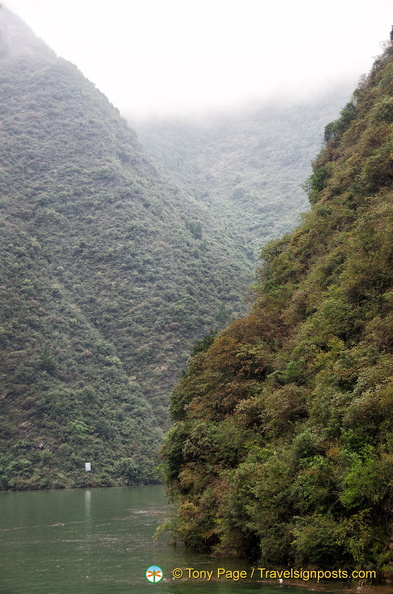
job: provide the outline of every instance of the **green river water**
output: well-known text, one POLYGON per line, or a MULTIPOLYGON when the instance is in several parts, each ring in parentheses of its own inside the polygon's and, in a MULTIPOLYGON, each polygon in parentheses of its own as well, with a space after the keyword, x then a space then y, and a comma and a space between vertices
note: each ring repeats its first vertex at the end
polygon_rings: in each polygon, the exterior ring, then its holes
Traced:
POLYGON ((179 594, 232 594, 236 592, 243 594, 304 594, 315 588, 337 592, 347 591, 347 586, 334 580, 325 585, 317 584, 305 588, 302 580, 297 580, 299 586, 280 584, 275 580, 267 583, 255 578, 249 579, 253 568, 245 562, 233 559, 217 559, 192 553, 181 546, 168 545, 165 537, 157 542, 152 538, 157 526, 165 519, 168 509, 162 486, 141 487, 0 493, 0 594, 126 594, 130 593, 179 594), (159 583, 151 583, 145 578, 146 569, 153 565, 159 566, 164 571, 164 577, 159 583), (248 579, 231 580, 222 575, 217 577, 218 567, 230 571, 245 571, 248 579), (211 580, 198 573, 189 576, 188 567, 195 572, 214 572, 211 580), (176 568, 183 569, 183 578, 174 579, 171 572, 176 568))

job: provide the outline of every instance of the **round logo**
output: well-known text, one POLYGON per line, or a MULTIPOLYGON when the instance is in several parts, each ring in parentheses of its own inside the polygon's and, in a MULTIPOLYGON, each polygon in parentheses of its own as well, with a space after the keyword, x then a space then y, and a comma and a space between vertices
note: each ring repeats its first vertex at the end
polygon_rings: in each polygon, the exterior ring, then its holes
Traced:
POLYGON ((146 571, 145 575, 147 580, 153 583, 157 583, 163 579, 163 570, 158 566, 150 566, 146 571))

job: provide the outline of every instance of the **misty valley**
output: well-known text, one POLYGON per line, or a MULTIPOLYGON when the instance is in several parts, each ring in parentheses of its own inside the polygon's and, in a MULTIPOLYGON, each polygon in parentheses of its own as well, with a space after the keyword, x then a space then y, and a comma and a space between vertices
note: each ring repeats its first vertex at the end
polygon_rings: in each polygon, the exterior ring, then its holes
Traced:
MULTIPOLYGON (((375 571, 374 583, 393 580, 393 46, 391 41, 355 90, 342 84, 307 99, 265 102, 246 108, 192 118, 126 119, 74 65, 59 57, 4 5, 0 7, 0 217, 3 231, 0 247, 0 527, 4 566, 0 573, 0 593, 53 592, 53 579, 58 583, 58 594, 80 591, 90 593, 141 591, 150 586, 143 574, 149 565, 165 572, 157 591, 208 590, 201 576, 217 576, 211 587, 224 592, 252 592, 264 583, 266 594, 275 593, 281 582, 247 581, 252 567, 316 570, 375 571), (220 572, 218 558, 225 559, 228 575, 220 572), (181 569, 181 580, 171 572, 181 569)), ((288 591, 303 592, 304 582, 289 584, 288 591)))

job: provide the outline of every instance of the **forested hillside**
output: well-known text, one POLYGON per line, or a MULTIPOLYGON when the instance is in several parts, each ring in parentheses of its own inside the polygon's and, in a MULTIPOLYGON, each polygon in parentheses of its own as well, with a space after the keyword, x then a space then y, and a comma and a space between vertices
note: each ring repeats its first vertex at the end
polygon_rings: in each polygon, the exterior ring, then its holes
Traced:
POLYGON ((254 305, 249 315, 230 324, 215 340, 206 340, 195 353, 171 397, 171 412, 174 423, 167 437, 163 452, 165 473, 172 494, 179 503, 176 534, 196 550, 229 552, 260 560, 263 566, 309 566, 376 569, 389 576, 393 573, 392 545, 393 537, 393 175, 393 47, 390 43, 382 57, 377 60, 369 76, 363 80, 338 119, 325 127, 325 145, 313 165, 313 171, 308 184, 312 208, 296 231, 265 246, 254 305))
POLYGON ((0 489, 117 484, 157 480, 154 472, 155 456, 167 415, 167 396, 195 341, 243 311, 243 288, 249 277, 249 261, 244 249, 237 247, 207 210, 157 171, 123 118, 109 102, 73 65, 57 57, 14 15, 4 7, 0 9, 0 112, 1 116, 0 179, 0 217, 2 232, 0 251, 0 445, 0 489), (92 473, 84 474, 84 461, 92 462, 92 473))
POLYGON ((233 109, 221 114, 185 118, 153 119, 133 123, 139 138, 155 160, 180 184, 195 196, 225 227, 227 234, 246 249, 255 268, 262 244, 290 232, 299 221, 299 215, 308 209, 307 197, 302 185, 311 172, 311 162, 322 146, 323 129, 326 124, 337 117, 342 106, 350 97, 352 89, 342 86, 322 91, 320 96, 306 99, 294 98, 237 110, 233 109))

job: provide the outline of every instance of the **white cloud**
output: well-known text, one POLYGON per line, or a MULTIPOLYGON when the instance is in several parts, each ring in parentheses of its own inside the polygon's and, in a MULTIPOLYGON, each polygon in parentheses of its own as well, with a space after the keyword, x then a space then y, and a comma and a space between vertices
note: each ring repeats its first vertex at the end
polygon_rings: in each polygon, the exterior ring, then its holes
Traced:
POLYGON ((393 19, 392 0, 330 0, 326 3, 315 0, 180 0, 113 0, 109 2, 86 0, 8 0, 7 5, 24 19, 26 23, 60 55, 73 62, 122 110, 136 115, 151 112, 178 113, 226 105, 253 97, 270 97, 278 92, 295 95, 316 90, 322 86, 346 79, 356 82, 361 74, 369 69, 375 56, 380 53, 380 42, 388 38, 393 19))

